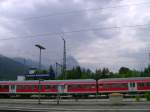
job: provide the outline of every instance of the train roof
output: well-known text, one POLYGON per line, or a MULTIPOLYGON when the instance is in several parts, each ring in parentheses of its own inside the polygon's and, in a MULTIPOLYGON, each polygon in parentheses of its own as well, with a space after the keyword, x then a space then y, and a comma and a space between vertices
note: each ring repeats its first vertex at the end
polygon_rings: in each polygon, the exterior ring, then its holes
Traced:
MULTIPOLYGON (((74 79, 72 80, 41 80, 41 82, 75 82, 73 81, 78 82, 83 82, 96 81, 93 79, 74 79)), ((39 80, 27 80, 21 81, 13 80, 15 81, 8 80, 10 81, 0 81, 1 82, 39 82, 39 80)))
POLYGON ((106 83, 120 83, 133 82, 148 82, 149 81, 150 83, 150 77, 134 77, 130 78, 116 78, 104 79, 100 79, 99 82, 106 83))
POLYGON ((150 79, 150 77, 131 77, 129 78, 113 78, 101 79, 99 80, 141 80, 150 79))
MULTIPOLYGON (((46 80, 40 81, 40 84, 46 85, 44 84, 58 85, 73 84, 95 84, 95 80, 93 79, 82 79, 84 80, 80 79, 75 79, 77 80, 46 80)), ((150 82, 150 77, 137 77, 133 78, 115 78, 105 79, 101 79, 97 82, 102 83, 121 83, 136 82, 150 82)), ((24 81, 0 81, 0 84, 5 84, 3 85, 8 84, 17 84, 15 85, 19 84, 17 85, 21 84, 19 85, 23 84, 26 85, 30 85, 32 84, 37 85, 39 84, 39 80, 26 80, 24 81)))
MULTIPOLYGON (((40 81, 40 84, 44 84, 42 85, 47 84, 56 85, 60 84, 58 85, 71 84, 82 84, 80 83, 85 84, 93 83, 96 81, 94 79, 90 79, 80 80, 76 79, 78 80, 46 80, 40 81)), ((24 81, 0 81, 0 84, 24 84, 28 85, 33 84, 38 85, 39 84, 39 80, 26 80, 24 81)))

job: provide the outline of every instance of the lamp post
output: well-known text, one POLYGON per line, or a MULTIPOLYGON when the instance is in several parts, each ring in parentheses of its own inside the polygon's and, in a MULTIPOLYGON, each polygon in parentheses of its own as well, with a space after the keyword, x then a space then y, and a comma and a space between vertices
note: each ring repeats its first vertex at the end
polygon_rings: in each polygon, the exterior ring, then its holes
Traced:
POLYGON ((35 46, 40 49, 39 60, 39 70, 41 70, 41 51, 47 49, 42 46, 38 44, 35 45, 35 46))

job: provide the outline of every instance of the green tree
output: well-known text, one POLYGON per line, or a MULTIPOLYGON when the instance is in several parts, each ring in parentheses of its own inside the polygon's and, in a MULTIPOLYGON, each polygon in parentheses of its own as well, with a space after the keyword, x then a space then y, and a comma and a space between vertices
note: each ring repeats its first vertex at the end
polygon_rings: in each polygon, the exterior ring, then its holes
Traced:
POLYGON ((82 72, 81 79, 91 79, 93 74, 91 70, 89 69, 82 69, 82 72))
POLYGON ((67 70, 66 73, 67 79, 88 79, 92 78, 93 74, 91 70, 89 69, 82 68, 79 66, 76 67, 70 70, 67 70))
POLYGON ((141 73, 140 72, 136 70, 132 70, 126 67, 121 67, 119 71, 120 78, 121 77, 125 78, 130 77, 138 77, 142 75, 140 75, 141 73))
POLYGON ((102 71, 102 78, 109 78, 110 72, 108 68, 103 68, 102 71))
POLYGON ((121 67, 119 70, 119 74, 128 74, 131 70, 129 68, 125 67, 121 67))
POLYGON ((147 65, 149 66, 143 69, 145 70, 141 72, 141 77, 150 77, 150 65, 147 65))
POLYGON ((97 69, 95 72, 94 80, 95 79, 99 79, 103 78, 102 71, 101 69, 97 69))
POLYGON ((55 73, 53 68, 52 65, 49 67, 49 71, 50 79, 54 80, 55 78, 55 73))

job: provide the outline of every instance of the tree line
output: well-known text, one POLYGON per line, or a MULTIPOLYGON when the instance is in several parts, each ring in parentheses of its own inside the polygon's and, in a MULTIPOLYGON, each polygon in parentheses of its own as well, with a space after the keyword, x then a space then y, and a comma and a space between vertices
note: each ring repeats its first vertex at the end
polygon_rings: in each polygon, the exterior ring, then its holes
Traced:
POLYGON ((45 70, 41 71, 37 71, 37 73, 49 73, 50 75, 50 79, 54 80, 55 78, 55 80, 70 79, 97 79, 114 78, 121 78, 138 77, 150 77, 150 65, 147 67, 142 71, 137 70, 133 70, 127 67, 122 67, 117 71, 119 72, 113 72, 111 71, 107 68, 100 68, 95 70, 94 72, 89 69, 82 68, 79 66, 75 67, 70 70, 66 70, 64 75, 63 73, 56 77, 56 72, 52 66, 51 65, 48 71, 45 70))

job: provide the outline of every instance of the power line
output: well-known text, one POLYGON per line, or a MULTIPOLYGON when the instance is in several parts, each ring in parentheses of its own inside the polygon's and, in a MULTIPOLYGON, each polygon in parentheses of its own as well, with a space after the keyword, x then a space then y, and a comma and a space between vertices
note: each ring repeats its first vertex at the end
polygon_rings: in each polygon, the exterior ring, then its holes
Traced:
POLYGON ((98 8, 86 9, 78 10, 66 12, 58 12, 53 14, 49 14, 41 16, 38 16, 25 18, 22 20, 29 21, 30 20, 44 18, 53 16, 64 15, 68 14, 79 13, 89 11, 94 11, 106 9, 110 9, 114 8, 112 9, 121 7, 134 6, 141 5, 142 4, 146 4, 146 5, 150 3, 150 2, 141 2, 141 3, 127 4, 115 6, 109 7, 104 7, 98 8))
MULTIPOLYGON (((116 8, 130 6, 135 6, 133 5, 137 6, 136 5, 146 4, 146 5, 150 3, 150 2, 141 2, 141 3, 127 4, 115 6, 109 7, 96 8, 88 9, 77 10, 73 11, 65 12, 60 12, 52 14, 50 14, 42 16, 32 17, 22 19, 26 21, 23 22, 34 19, 38 19, 47 17, 61 15, 73 13, 78 13, 88 11, 94 11, 103 9, 116 8)), ((46 35, 48 34, 43 34, 46 35)), ((10 31, 9 33, 11 33, 10 31)))
MULTIPOLYGON (((90 31, 105 30, 112 30, 124 28, 141 28, 146 26, 150 26, 150 24, 142 24, 144 25, 140 24, 142 25, 134 25, 124 26, 120 26, 106 27, 101 27, 93 28, 83 29, 85 28, 82 29, 69 31, 63 32, 63 34, 69 34, 73 33, 86 32, 90 31)), ((46 33, 34 35, 24 36, 22 38, 16 37, 4 38, 0 39, 2 41, 7 40, 22 39, 26 39, 33 38, 41 36, 52 36, 61 35, 62 33, 62 32, 59 32, 55 33, 46 33)))

